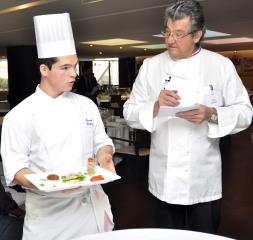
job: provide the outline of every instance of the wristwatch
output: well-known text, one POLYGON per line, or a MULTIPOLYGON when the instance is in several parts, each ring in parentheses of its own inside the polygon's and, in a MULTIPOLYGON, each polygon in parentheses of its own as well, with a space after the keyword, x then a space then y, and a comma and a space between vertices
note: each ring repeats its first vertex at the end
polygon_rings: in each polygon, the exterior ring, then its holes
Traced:
POLYGON ((212 114, 209 120, 209 122, 214 123, 216 123, 217 125, 218 121, 218 116, 216 108, 212 108, 212 114))

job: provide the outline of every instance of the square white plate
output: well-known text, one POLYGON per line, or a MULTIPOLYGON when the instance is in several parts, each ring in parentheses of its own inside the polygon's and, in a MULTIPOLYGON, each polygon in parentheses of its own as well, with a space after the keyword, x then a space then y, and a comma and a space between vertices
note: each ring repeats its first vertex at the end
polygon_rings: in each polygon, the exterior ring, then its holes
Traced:
MULTIPOLYGON (((81 186, 90 186, 94 185, 103 184, 120 179, 121 178, 119 175, 111 173, 111 172, 96 165, 95 174, 92 176, 85 175, 87 176, 84 180, 77 182, 63 182, 60 180, 48 180, 47 177, 50 174, 56 174, 60 177, 69 173, 59 173, 55 172, 51 173, 38 173, 26 174, 25 177, 34 185, 40 190, 45 192, 49 192, 63 190, 74 188, 81 186), (104 179, 104 180, 95 181, 91 181, 89 180, 93 177, 98 175, 102 175, 104 179)), ((81 169, 77 171, 74 172, 80 172, 85 173, 87 169, 81 169)))

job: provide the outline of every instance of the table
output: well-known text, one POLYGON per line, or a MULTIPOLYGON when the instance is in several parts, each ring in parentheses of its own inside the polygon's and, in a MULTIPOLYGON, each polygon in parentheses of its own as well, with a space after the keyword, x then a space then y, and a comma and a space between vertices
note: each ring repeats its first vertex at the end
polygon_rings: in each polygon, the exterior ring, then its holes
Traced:
MULTIPOLYGON (((105 124, 106 125, 107 133, 109 137, 114 137, 126 139, 129 139, 129 137, 131 129, 126 123, 124 119, 114 116, 113 122, 111 118, 111 120, 107 120, 105 124)), ((126 142, 125 142, 114 140, 114 145, 115 149, 123 147, 123 145, 127 145, 130 143, 126 142)), ((114 161, 115 165, 119 163, 122 159, 119 157, 114 157, 114 161)))
POLYGON ((217 235, 203 233, 191 231, 182 230, 162 229, 157 229, 148 228, 144 229, 131 229, 121 230, 109 232, 87 235, 84 237, 72 239, 75 240, 231 240, 231 238, 222 237, 217 235))
MULTIPOLYGON (((116 137, 125 139, 129 139, 129 134, 131 130, 132 129, 128 126, 123 118, 115 117, 114 115, 115 119, 112 121, 106 121, 106 123, 107 133, 109 137, 116 137)), ((123 147, 122 146, 122 145, 126 145, 129 143, 117 141, 114 141, 115 148, 123 147)))

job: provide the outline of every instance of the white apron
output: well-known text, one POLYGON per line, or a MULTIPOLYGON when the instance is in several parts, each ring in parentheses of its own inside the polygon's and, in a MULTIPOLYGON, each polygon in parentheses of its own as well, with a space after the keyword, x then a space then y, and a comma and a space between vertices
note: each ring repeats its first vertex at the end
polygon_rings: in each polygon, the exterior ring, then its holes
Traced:
POLYGON ((107 196, 102 189, 100 185, 89 189, 82 194, 78 194, 77 196, 71 197, 65 194, 58 194, 58 197, 50 197, 47 195, 42 195, 28 191, 26 199, 26 214, 23 232, 23 240, 68 240, 90 234, 112 230, 114 226, 109 201, 107 196))

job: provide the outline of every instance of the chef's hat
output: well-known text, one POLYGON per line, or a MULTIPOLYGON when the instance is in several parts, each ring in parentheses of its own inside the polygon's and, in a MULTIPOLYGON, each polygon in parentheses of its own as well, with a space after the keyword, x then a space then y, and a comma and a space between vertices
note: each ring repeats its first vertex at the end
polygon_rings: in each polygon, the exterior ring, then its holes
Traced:
POLYGON ((76 53, 75 47, 72 30, 69 13, 63 13, 61 14, 53 14, 36 16, 33 18, 34 22, 36 41, 38 54, 38 58, 47 58, 64 56, 77 54, 76 53))

